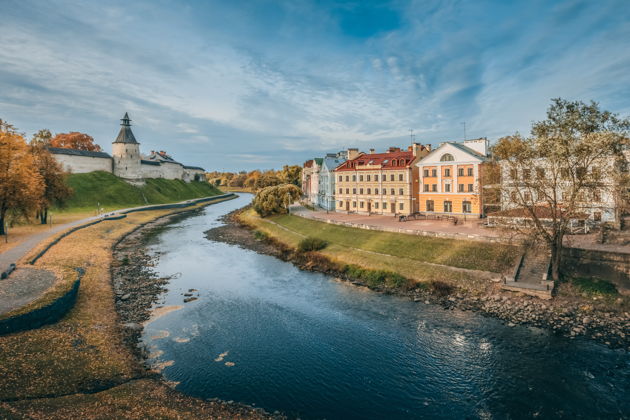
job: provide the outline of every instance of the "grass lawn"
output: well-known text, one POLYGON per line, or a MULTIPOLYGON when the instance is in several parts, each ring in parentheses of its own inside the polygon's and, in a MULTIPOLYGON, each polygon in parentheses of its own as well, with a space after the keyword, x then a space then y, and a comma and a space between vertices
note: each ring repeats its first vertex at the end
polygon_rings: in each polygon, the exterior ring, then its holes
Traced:
POLYGON ((311 237, 321 239, 338 248, 354 249, 391 256, 413 261, 443 265, 461 268, 501 273, 511 268, 519 251, 517 247, 501 244, 483 243, 472 241, 436 238, 361 229, 336 225, 312 220, 292 215, 280 215, 267 218, 281 227, 275 229, 264 219, 260 219, 251 209, 243 217, 252 223, 266 224, 267 228, 284 237, 294 248, 303 237, 311 237))
POLYGON ((153 179, 147 179, 144 187, 136 187, 109 173, 101 171, 96 171, 91 173, 77 174, 70 174, 67 180, 68 184, 74 191, 73 196, 69 199, 64 208, 52 210, 64 213, 82 211, 95 211, 98 204, 107 211, 123 208, 139 206, 150 204, 159 204, 177 202, 190 199, 216 195, 222 192, 207 182, 192 182, 188 183, 181 180, 153 179))

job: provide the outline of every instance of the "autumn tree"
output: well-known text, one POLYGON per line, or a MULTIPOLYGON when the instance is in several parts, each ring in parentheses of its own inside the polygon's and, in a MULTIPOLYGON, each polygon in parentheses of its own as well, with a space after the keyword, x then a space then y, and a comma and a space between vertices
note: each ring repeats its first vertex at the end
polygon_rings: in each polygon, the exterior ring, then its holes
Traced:
POLYGON ((15 131, 14 127, 0 120, 0 234, 5 234, 5 223, 8 212, 27 216, 37 209, 44 189, 42 178, 36 167, 33 156, 23 136, 15 131))
POLYGON ((66 176, 61 166, 43 144, 37 144, 30 147, 34 162, 43 182, 44 187, 42 195, 39 201, 39 205, 37 209, 37 216, 39 217, 41 224, 46 224, 47 221, 49 208, 53 205, 62 206, 65 201, 72 195, 72 189, 68 187, 65 181, 66 176))
POLYGON ((101 147, 94 143, 94 139, 87 134, 78 132, 72 132, 68 133, 59 133, 50 140, 50 145, 51 147, 92 151, 102 151, 101 147))
POLYGON ((30 144, 32 146, 42 146, 46 147, 50 145, 52 137, 52 133, 47 129, 42 129, 33 135, 30 144))
POLYGON ((552 279, 558 280, 562 257, 563 239, 569 230, 571 221, 576 219, 583 208, 593 201, 601 201, 602 192, 628 191, 627 177, 624 173, 627 169, 626 153, 630 121, 619 117, 607 111, 602 111, 594 101, 588 104, 578 101, 572 102, 561 99, 554 99, 547 112, 547 119, 533 124, 530 137, 525 138, 518 134, 500 139, 494 148, 494 155, 499 161, 503 169, 502 197, 509 207, 522 209, 523 216, 530 220, 529 233, 546 243, 550 250, 552 279))
POLYGON ((253 201, 253 208, 260 216, 265 217, 275 214, 284 214, 288 212, 288 208, 292 203, 300 198, 302 192, 300 188, 292 184, 281 184, 283 185, 270 186, 258 191, 253 201))
POLYGON ((282 170, 280 171, 279 175, 283 182, 292 184, 297 186, 301 186, 301 179, 302 167, 298 165, 284 165, 282 170))

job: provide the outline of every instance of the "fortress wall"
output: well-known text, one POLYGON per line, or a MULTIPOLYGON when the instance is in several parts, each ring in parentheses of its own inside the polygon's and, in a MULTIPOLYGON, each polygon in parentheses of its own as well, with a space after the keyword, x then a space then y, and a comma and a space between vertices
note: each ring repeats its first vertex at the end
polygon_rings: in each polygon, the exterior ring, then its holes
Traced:
POLYGON ((181 164, 177 163, 166 162, 162 162, 160 167, 163 175, 162 178, 169 179, 183 179, 184 170, 181 164))
POLYGON ((183 180, 187 182, 195 181, 195 177, 197 174, 198 180, 205 181, 205 172, 201 170, 197 169, 184 168, 183 171, 183 180))
POLYGON ((141 174, 143 178, 164 178, 163 170, 162 169, 162 165, 141 164, 141 174))
POLYGON ((101 171, 112 172, 112 158, 104 158, 81 156, 58 154, 54 154, 55 159, 61 164, 64 170, 73 173, 87 173, 95 171, 101 171))

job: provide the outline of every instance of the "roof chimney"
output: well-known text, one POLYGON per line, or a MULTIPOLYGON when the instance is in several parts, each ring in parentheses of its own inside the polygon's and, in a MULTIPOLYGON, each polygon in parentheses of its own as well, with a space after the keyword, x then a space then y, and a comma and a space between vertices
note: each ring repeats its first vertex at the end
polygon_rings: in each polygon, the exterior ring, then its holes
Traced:
POLYGON ((388 152, 390 153, 395 152, 399 152, 401 148, 397 147, 391 146, 393 147, 389 147, 388 152))
POLYGON ((350 148, 348 149, 347 158, 348 160, 352 160, 358 157, 359 156, 359 152, 358 148, 350 148))
POLYGON ((369 152, 370 154, 374 154, 375 153, 375 149, 371 148, 373 149, 369 149, 369 152))

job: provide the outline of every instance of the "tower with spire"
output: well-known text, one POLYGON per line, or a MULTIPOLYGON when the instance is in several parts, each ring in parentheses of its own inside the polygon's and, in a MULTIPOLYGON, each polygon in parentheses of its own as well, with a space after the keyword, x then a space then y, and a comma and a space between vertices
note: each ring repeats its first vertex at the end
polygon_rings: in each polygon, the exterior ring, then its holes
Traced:
POLYGON ((112 153, 113 161, 113 171, 115 175, 133 183, 143 183, 141 164, 140 145, 137 141, 131 129, 130 119, 127 112, 122 119, 121 128, 117 137, 113 143, 112 153))

